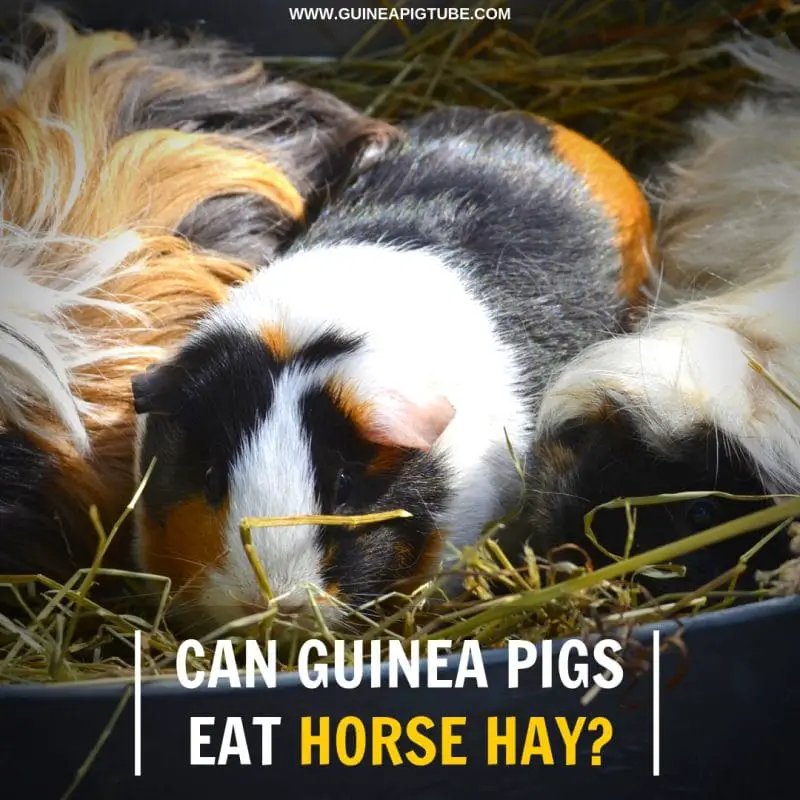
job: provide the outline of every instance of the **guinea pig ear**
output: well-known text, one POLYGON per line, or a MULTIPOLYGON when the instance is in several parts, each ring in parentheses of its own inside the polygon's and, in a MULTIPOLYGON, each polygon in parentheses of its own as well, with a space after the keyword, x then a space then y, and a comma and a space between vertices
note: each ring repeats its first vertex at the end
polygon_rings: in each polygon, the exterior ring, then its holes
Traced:
POLYGON ((362 425, 362 435, 372 443, 393 447, 414 449, 428 451, 448 427, 455 415, 455 409, 448 399, 442 396, 437 396, 422 404, 415 403, 399 391, 386 391, 371 399, 369 416, 362 425))
POLYGON ((137 415, 148 414, 169 414, 176 410, 179 386, 175 371, 168 365, 150 365, 146 371, 133 376, 131 382, 134 409, 137 415))

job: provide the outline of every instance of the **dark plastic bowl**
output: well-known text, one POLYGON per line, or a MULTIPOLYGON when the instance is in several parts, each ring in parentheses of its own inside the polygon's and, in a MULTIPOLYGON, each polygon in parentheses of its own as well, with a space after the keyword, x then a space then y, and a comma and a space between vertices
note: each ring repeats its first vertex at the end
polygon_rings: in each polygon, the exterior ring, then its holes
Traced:
MULTIPOLYGON (((522 673, 519 689, 507 688, 507 655, 502 649, 484 653, 488 687, 371 689, 368 678, 356 689, 307 689, 291 674, 283 675, 275 688, 185 690, 175 683, 143 685, 141 712, 141 777, 134 777, 133 706, 128 704, 74 798, 250 797, 347 798, 553 797, 619 800, 623 798, 696 798, 702 800, 798 797, 794 753, 798 744, 800 639, 800 598, 790 598, 711 613, 686 622, 682 631, 686 659, 673 647, 661 658, 660 775, 654 778, 652 676, 647 672, 629 693, 625 687, 600 693, 586 708, 581 705, 582 690, 542 689, 538 668, 522 673), (330 717, 332 724, 350 714, 368 723, 373 716, 395 717, 402 723, 415 716, 467 718, 462 740, 453 753, 468 756, 465 766, 372 766, 367 758, 363 766, 300 766, 300 717, 330 717), (248 736, 252 766, 190 766, 190 717, 216 717, 211 746, 202 753, 217 754, 225 717, 279 716, 283 720, 273 736, 273 766, 260 766, 260 737, 248 736), (524 731, 530 717, 547 717, 555 763, 549 766, 534 758, 529 766, 487 766, 486 720, 490 716, 516 717, 518 730, 524 731), (607 717, 614 733, 603 749, 601 766, 590 766, 595 733, 579 739, 575 766, 566 766, 553 721, 562 715, 573 725, 577 717, 607 717), (682 675, 672 689, 669 680, 682 675)), ((121 685, 89 686, 0 686, 0 718, 5 724, 0 754, 0 771, 4 787, 20 787, 5 797, 59 798, 113 715, 125 689, 121 685)), ((662 641, 679 631, 675 623, 658 625, 662 641)), ((653 627, 642 627, 636 638, 649 646, 653 627)), ((440 677, 455 677, 455 663, 440 677)))

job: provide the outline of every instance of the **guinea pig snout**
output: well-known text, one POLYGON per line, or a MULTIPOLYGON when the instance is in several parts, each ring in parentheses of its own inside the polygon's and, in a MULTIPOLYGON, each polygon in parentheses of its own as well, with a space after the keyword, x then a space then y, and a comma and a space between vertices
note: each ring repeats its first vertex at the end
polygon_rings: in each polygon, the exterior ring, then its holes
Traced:
POLYGON ((250 589, 245 597, 238 595, 237 600, 243 616, 259 614, 276 607, 280 615, 313 614, 313 597, 324 615, 329 611, 325 595, 319 596, 314 588, 303 585, 296 585, 280 593, 276 592, 271 600, 266 597, 257 586, 251 585, 250 589))
POLYGON ((309 608, 309 604, 307 600, 296 596, 278 598, 278 607, 280 612, 284 614, 295 614, 300 612, 309 608))
MULTIPOLYGON (((298 597, 291 596, 277 598, 277 605, 280 612, 284 614, 293 614, 302 611, 308 604, 298 597)), ((256 602, 248 600, 240 601, 239 605, 244 616, 254 615, 265 612, 269 606, 269 602, 265 599, 256 602)))

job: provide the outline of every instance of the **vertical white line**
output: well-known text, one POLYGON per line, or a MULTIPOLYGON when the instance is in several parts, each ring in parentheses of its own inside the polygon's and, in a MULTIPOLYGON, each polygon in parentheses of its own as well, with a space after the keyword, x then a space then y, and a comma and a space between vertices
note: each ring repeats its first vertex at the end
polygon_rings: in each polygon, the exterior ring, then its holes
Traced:
POLYGON ((136 630, 134 635, 135 639, 134 672, 135 672, 134 691, 134 776, 138 777, 141 776, 141 630, 136 630))
POLYGON ((653 630, 653 659, 652 663, 653 685, 653 768, 653 776, 660 776, 660 630, 653 630))

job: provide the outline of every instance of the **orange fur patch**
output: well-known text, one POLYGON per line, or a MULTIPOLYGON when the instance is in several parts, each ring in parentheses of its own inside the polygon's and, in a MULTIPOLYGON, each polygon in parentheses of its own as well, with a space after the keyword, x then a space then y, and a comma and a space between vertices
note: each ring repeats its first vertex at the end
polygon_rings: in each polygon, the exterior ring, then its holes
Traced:
POLYGON ((142 533, 142 542, 146 569, 150 572, 171 578, 174 591, 194 588, 199 585, 207 568, 219 565, 226 556, 222 533, 227 523, 228 515, 227 503, 215 511, 201 498, 190 498, 170 509, 162 526, 149 519, 145 520, 142 533))
POLYGON ((338 549, 338 543, 334 541, 327 548, 323 556, 322 561, 323 568, 328 569, 334 564, 338 549))
POLYGON ((262 330, 261 337, 268 349, 277 360, 286 361, 293 354, 286 333, 282 328, 274 326, 269 326, 262 330))
POLYGON ((598 423, 604 424, 614 424, 620 412, 620 407, 613 402, 608 396, 603 396, 595 407, 591 409, 590 413, 587 415, 589 419, 598 423))
POLYGON ((435 530, 430 532, 426 541, 425 546, 417 562, 416 569, 418 574, 429 577, 432 571, 436 569, 438 561, 441 557, 446 537, 441 531, 435 530))
POLYGON ((387 446, 381 446, 376 455, 370 462, 367 467, 367 474, 372 475, 378 475, 385 474, 392 471, 399 463, 403 456, 403 451, 399 448, 395 448, 387 446))
POLYGON ((577 465, 577 453, 560 442, 556 441, 543 444, 541 454, 536 458, 547 462, 551 466, 560 473, 569 473, 577 465))
POLYGON ((334 403, 345 417, 349 419, 355 427, 359 429, 366 428, 369 422, 371 412, 371 408, 369 403, 360 399, 353 388, 335 380, 329 380, 325 388, 334 403))
POLYGON ((601 146, 572 130, 552 122, 548 122, 553 134, 553 146, 557 154, 577 172, 581 175, 594 199, 602 206, 608 216, 613 220, 617 230, 617 242, 622 258, 622 272, 619 282, 620 293, 635 306, 642 301, 641 291, 649 275, 649 260, 652 256, 654 241, 652 219, 648 203, 637 183, 627 170, 601 146))
MULTIPOLYGON (((48 454, 53 460, 55 467, 53 474, 53 498, 63 498, 58 503, 61 512, 67 515, 67 527, 65 531, 83 527, 87 528, 87 538, 81 541, 69 540, 69 548, 81 557, 93 558, 100 542, 91 522, 90 513, 92 506, 96 506, 100 521, 106 534, 110 532, 120 513, 108 488, 109 482, 113 487, 118 476, 100 474, 95 462, 81 457, 65 439, 51 436, 45 437, 27 433, 28 438, 40 451, 48 454)), ((130 545, 124 536, 116 536, 106 553, 104 564, 112 564, 130 549, 130 545)), ((56 423, 51 420, 51 424, 54 428, 56 423)))
POLYGON ((333 597, 337 597, 340 591, 340 587, 339 582, 333 581, 328 584, 325 588, 325 592, 329 595, 333 597))

